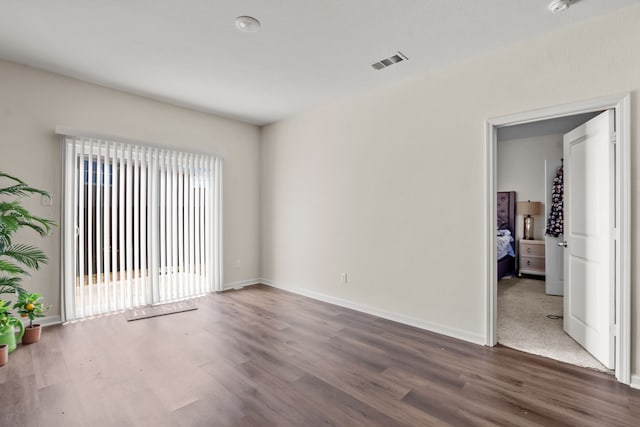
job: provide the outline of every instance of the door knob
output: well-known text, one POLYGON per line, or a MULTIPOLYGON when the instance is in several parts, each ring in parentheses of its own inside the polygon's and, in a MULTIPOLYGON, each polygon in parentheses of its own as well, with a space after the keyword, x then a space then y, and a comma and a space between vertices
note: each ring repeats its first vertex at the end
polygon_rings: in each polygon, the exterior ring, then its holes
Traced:
POLYGON ((557 245, 561 247, 565 247, 566 249, 567 245, 567 242, 565 241, 561 242, 558 242, 557 245))

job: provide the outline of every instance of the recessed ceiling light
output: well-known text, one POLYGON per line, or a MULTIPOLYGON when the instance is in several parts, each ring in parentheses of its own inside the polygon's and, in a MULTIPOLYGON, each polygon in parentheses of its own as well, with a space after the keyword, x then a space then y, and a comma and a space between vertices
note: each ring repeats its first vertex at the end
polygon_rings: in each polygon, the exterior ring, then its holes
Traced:
POLYGON ((571 0, 554 0, 549 3, 548 8, 554 14, 562 12, 568 9, 571 3, 571 0))
POLYGON ((243 32, 254 33, 258 31, 261 27, 261 23, 255 18, 250 16, 238 16, 235 21, 235 25, 238 30, 243 32))

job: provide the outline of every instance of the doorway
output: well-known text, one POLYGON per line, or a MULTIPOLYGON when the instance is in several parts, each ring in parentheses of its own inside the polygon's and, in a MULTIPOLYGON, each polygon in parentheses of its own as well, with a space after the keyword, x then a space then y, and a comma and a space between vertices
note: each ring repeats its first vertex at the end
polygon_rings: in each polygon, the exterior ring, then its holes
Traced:
POLYGON ((561 245, 564 240, 564 192, 563 136, 603 113, 598 111, 588 113, 498 128, 497 141, 497 194, 512 193, 517 208, 510 227, 513 231, 513 256, 507 260, 515 263, 515 269, 509 274, 498 273, 497 332, 498 343, 508 347, 575 365, 612 373, 606 366, 564 331, 564 249, 561 245), (525 222, 526 214, 531 215, 525 222))
POLYGON ((498 190, 497 173, 497 158, 498 130, 516 125, 539 123, 546 120, 591 113, 611 109, 615 111, 615 139, 612 139, 615 162, 615 173, 611 180, 614 193, 615 217, 611 250, 615 255, 610 280, 615 292, 614 305, 615 319, 611 325, 611 332, 614 337, 614 367, 617 380, 628 385, 630 381, 630 285, 629 274, 630 214, 629 210, 630 192, 629 138, 630 124, 629 95, 627 94, 548 108, 491 119, 486 122, 486 214, 487 272, 486 281, 487 345, 494 346, 497 342, 497 301, 498 287, 497 283, 496 222, 496 194, 498 190))

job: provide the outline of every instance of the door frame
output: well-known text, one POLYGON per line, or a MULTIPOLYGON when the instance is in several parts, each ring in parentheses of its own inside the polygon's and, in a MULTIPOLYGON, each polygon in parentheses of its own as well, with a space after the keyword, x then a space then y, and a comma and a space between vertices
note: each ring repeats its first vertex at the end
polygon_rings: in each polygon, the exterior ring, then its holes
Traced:
POLYGON ((616 183, 616 198, 615 202, 616 218, 615 295, 616 325, 614 325, 615 343, 615 376, 620 383, 629 384, 631 380, 630 366, 631 360, 631 286, 630 281, 631 203, 630 132, 631 126, 630 93, 624 93, 566 104, 537 109, 488 119, 485 123, 485 219, 486 276, 485 280, 486 302, 486 324, 485 333, 487 346, 494 346, 497 342, 497 256, 495 231, 496 217, 497 167, 497 128, 610 109, 615 109, 616 137, 615 141, 616 161, 615 179, 616 183))

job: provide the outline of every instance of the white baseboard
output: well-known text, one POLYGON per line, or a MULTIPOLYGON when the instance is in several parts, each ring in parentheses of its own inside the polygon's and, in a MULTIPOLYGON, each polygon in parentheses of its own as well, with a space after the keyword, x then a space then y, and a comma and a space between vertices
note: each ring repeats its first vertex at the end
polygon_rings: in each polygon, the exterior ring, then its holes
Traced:
POLYGON ((287 286, 278 282, 262 278, 260 283, 314 299, 368 314, 407 325, 433 332, 479 345, 485 345, 486 339, 483 335, 479 335, 455 328, 450 327, 439 324, 418 319, 352 301, 335 297, 309 290, 301 288, 287 286))
POLYGON ((261 279, 255 278, 257 279, 251 279, 233 282, 228 283, 224 284, 223 289, 223 290, 240 289, 244 287, 261 283, 261 279))
MULTIPOLYGON (((60 315, 56 315, 52 316, 47 316, 42 318, 38 318, 33 322, 39 324, 45 327, 48 326, 56 325, 62 323, 60 315)), ((21 319, 24 325, 28 327, 29 321, 28 319, 21 319)))
POLYGON ((640 374, 634 374, 636 375, 631 375, 631 379, 630 384, 631 387, 636 389, 640 389, 640 374))

